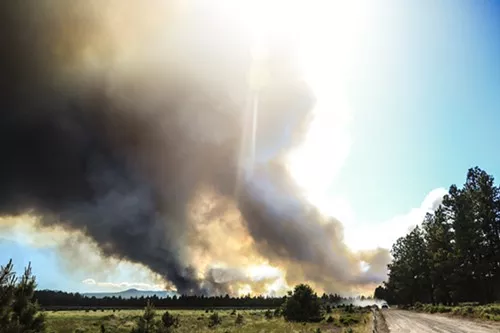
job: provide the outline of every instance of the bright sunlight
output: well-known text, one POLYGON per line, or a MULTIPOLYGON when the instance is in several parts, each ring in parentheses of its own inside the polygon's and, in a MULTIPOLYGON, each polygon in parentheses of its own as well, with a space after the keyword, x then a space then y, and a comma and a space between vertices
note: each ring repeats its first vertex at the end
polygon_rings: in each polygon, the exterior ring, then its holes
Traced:
MULTIPOLYGON (((266 48, 276 41, 286 41, 292 44, 297 56, 298 64, 308 84, 314 92, 316 103, 311 122, 304 142, 289 154, 287 164, 290 172, 309 200, 325 214, 340 218, 345 217, 349 209, 340 198, 332 198, 326 193, 338 174, 348 155, 351 143, 349 129, 352 113, 344 92, 348 74, 353 72, 353 61, 363 40, 364 31, 368 19, 366 6, 362 6, 360 1, 310 1, 298 0, 294 1, 274 0, 269 1, 221 0, 219 4, 221 10, 230 13, 240 12, 245 25, 250 31, 254 39, 255 49, 254 55, 256 68, 265 54, 266 48)), ((252 87, 256 89, 265 84, 265 77, 260 69, 254 68, 252 87)))

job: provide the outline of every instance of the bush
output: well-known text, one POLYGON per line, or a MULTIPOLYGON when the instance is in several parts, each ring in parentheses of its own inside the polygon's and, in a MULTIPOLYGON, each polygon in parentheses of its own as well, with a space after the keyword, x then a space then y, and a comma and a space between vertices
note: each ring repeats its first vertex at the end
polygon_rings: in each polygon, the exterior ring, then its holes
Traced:
POLYGON ((439 306, 438 308, 438 312, 441 313, 448 313, 452 311, 452 308, 447 306, 439 306))
POLYGON ((155 312, 153 304, 148 301, 144 311, 143 315, 139 317, 137 324, 137 327, 134 328, 130 331, 133 333, 147 333, 156 332, 157 330, 157 326, 158 326, 154 319, 156 312, 155 312))
POLYGON ((163 327, 168 328, 174 327, 178 327, 179 325, 179 318, 178 316, 174 316, 167 311, 162 315, 161 321, 163 326, 163 327))
POLYGON ((274 311, 274 316, 276 317, 280 317, 282 313, 281 314, 281 310, 280 308, 276 308, 274 311))
POLYGON ((333 313, 332 312, 332 308, 329 304, 327 305, 326 305, 325 309, 327 314, 333 313))
POLYGON ((235 320, 235 324, 240 325, 244 323, 244 319, 243 315, 239 314, 238 314, 235 320))
POLYGON ((268 310, 266 310, 264 315, 266 319, 271 319, 273 318, 273 314, 269 308, 268 310))
POLYGON ((300 284, 295 287, 293 293, 289 293, 289 297, 285 301, 282 310, 285 320, 299 322, 320 322, 323 318, 320 302, 316 294, 310 286, 305 284, 300 284))
MULTIPOLYGON (((481 318, 491 320, 496 320, 500 321, 500 306, 495 304, 487 305, 480 306, 474 303, 463 303, 459 306, 454 307, 442 305, 433 305, 427 304, 423 305, 420 311, 431 313, 450 313, 455 316, 469 317, 474 318, 481 318)), ((415 307, 412 309, 417 310, 417 308, 415 307)))
POLYGON ((335 322, 335 320, 332 316, 328 316, 327 320, 326 321, 327 323, 331 323, 335 322))
POLYGON ((351 315, 342 315, 339 320, 342 325, 345 326, 351 326, 355 324, 357 324, 361 321, 359 319, 354 317, 351 315))
POLYGON ((209 318, 209 327, 214 327, 220 324, 221 324, 222 321, 217 312, 214 312, 209 318))
POLYGON ((234 308, 230 314, 232 316, 236 315, 236 311, 234 308))

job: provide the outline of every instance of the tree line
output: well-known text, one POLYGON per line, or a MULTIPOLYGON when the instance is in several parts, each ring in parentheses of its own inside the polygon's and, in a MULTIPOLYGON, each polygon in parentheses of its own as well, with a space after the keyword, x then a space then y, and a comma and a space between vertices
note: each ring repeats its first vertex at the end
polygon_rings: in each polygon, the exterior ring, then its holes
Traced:
MULTIPOLYGON (((68 307, 97 308, 143 308, 149 302, 160 308, 275 308, 280 306, 284 301, 285 297, 272 297, 256 296, 230 297, 229 295, 208 297, 203 295, 199 296, 195 295, 191 296, 182 295, 178 297, 175 295, 171 297, 160 298, 156 296, 148 297, 139 297, 125 298, 113 296, 111 297, 96 298, 95 296, 90 297, 77 293, 71 293, 59 291, 45 290, 37 290, 34 294, 34 298, 43 308, 64 308, 68 307)), ((333 303, 341 302, 342 297, 337 294, 323 294, 319 299, 333 303)))
POLYGON ((433 212, 426 215, 421 225, 416 227, 404 237, 399 238, 393 246, 391 252, 393 260, 388 266, 389 271, 388 280, 376 289, 374 296, 394 304, 412 304, 416 302, 451 305, 463 302, 491 303, 500 300, 500 187, 494 184, 494 177, 478 167, 468 170, 465 184, 461 187, 451 185, 448 192, 444 197, 441 205, 433 212))

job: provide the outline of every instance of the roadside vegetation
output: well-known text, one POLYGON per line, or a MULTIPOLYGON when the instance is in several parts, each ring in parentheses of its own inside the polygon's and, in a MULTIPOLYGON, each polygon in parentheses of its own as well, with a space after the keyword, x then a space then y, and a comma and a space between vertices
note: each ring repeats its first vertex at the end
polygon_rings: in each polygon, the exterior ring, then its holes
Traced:
POLYGON ((427 214, 421 226, 417 226, 407 235, 397 240, 391 251, 393 260, 389 267, 389 276, 387 281, 375 290, 375 297, 419 311, 449 313, 468 317, 498 320, 500 305, 486 305, 500 301, 500 188, 493 182, 495 178, 476 166, 468 171, 465 183, 462 187, 451 185, 440 206, 427 214), (479 303, 483 306, 459 305, 467 302, 479 303))
POLYGON ((467 303, 454 306, 423 304, 417 302, 412 306, 402 307, 405 309, 421 312, 430 313, 435 313, 448 314, 461 317, 475 319, 482 319, 487 320, 500 321, 500 304, 494 304, 482 305, 471 303, 467 304, 467 303))

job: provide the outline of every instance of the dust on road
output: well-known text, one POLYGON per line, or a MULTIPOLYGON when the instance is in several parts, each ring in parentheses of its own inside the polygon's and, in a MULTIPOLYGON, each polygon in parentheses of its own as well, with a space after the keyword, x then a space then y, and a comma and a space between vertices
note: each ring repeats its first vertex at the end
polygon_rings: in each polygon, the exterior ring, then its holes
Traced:
POLYGON ((383 311, 388 327, 391 333, 500 333, 500 324, 487 322, 471 321, 463 319, 447 317, 440 315, 420 313, 393 309, 383 311))

